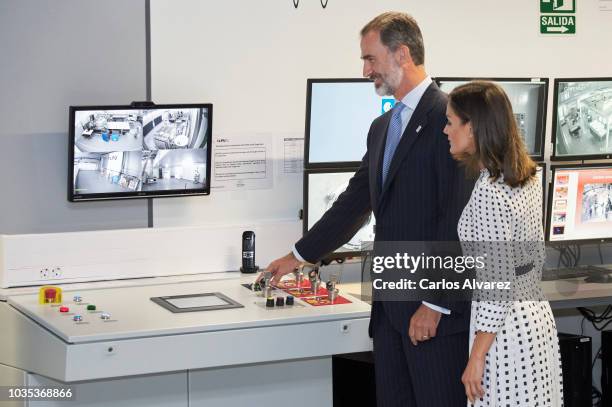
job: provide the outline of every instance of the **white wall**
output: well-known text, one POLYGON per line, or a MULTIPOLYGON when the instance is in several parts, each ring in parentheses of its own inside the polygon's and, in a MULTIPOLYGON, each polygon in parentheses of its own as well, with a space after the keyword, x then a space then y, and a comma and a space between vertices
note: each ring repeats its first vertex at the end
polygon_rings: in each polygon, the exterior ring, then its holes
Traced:
POLYGON ((72 203, 67 201, 68 169, 68 106, 73 105, 121 104, 144 99, 146 85, 144 1, 50 0, 1 0, 0 5, 0 112, 0 172, 2 179, 0 206, 0 234, 35 233, 143 227, 147 225, 147 201, 72 203))
MULTIPOLYGON (((543 77, 612 76, 612 59, 606 56, 607 38, 612 38, 612 13, 598 12, 598 0, 577 0, 577 34, 573 36, 546 36, 539 33, 539 1, 519 0, 503 3, 486 0, 408 2, 397 0, 330 0, 324 10, 318 1, 301 1, 297 10, 290 0, 239 0, 213 3, 196 0, 182 0, 179 8, 174 0, 151 0, 152 39, 152 98, 159 102, 214 102, 213 137, 224 134, 267 132, 278 138, 285 132, 303 133, 305 117, 306 79, 318 77, 361 77, 361 69, 358 31, 368 20, 383 11, 397 10, 410 12, 421 24, 426 46, 426 65, 431 76, 543 77), (181 55, 179 64, 173 55, 181 55)), ((273 190, 215 193, 209 197, 183 200, 157 200, 155 207, 155 225, 204 224, 228 219, 277 218, 293 218, 302 204, 301 179, 276 183, 273 190), (253 205, 253 201, 265 201, 267 205, 253 205)), ((549 109, 548 122, 553 121, 549 109)), ((550 138, 550 123, 546 132, 550 138)), ((547 140, 546 151, 551 149, 547 140)))

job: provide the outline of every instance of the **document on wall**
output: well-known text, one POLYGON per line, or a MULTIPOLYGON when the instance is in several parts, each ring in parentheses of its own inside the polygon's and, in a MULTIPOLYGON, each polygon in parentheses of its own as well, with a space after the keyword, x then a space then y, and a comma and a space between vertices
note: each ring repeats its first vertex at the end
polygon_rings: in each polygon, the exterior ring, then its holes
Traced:
POLYGON ((599 0, 599 10, 603 12, 611 12, 612 14, 612 0, 599 0))
POLYGON ((211 189, 225 191, 255 189, 271 189, 273 185, 273 157, 272 144, 269 135, 245 134, 243 135, 219 135, 214 138, 211 189))
POLYGON ((304 160, 304 138, 296 135, 283 136, 282 141, 283 161, 282 174, 300 174, 303 172, 304 160))

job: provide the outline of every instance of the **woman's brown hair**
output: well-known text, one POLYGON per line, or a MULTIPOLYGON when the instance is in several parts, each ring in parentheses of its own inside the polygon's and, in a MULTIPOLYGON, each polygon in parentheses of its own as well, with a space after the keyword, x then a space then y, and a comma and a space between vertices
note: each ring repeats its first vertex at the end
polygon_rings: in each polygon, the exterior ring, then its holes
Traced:
POLYGON ((501 87, 491 82, 485 81, 472 81, 456 88, 449 94, 449 105, 463 123, 470 122, 475 140, 476 149, 474 154, 455 157, 463 162, 471 169, 476 169, 480 162, 488 170, 495 181, 503 174, 504 182, 512 187, 522 186, 536 174, 536 165, 529 156, 523 139, 519 133, 510 102, 506 94, 501 87))

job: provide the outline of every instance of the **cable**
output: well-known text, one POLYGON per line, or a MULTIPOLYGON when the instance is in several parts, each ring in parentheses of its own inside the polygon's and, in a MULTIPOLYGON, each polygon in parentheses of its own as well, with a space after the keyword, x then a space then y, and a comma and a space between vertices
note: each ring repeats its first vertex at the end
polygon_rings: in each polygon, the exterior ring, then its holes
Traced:
MULTIPOLYGON (((584 329, 584 321, 587 320, 591 323, 596 330, 600 331, 604 329, 608 324, 612 323, 612 306, 608 305, 604 311, 598 316, 593 310, 582 307, 578 307, 577 310, 582 314, 583 318, 581 322, 581 336, 583 335, 584 329), (603 326, 599 327, 597 324, 604 322, 607 321, 603 326)), ((592 406, 600 406, 602 394, 592 382, 592 406)), ((591 375, 595 366, 595 365, 601 354, 602 348, 600 347, 597 351, 592 361, 591 368, 591 375)))
POLYGON ((557 268, 560 268, 562 264, 565 268, 573 267, 577 267, 580 259, 581 253, 580 246, 576 245, 577 246, 565 246, 557 248, 556 249, 559 253, 557 268))
MULTIPOLYGON (((595 406, 600 406, 601 402, 602 394, 592 382, 592 405, 595 406)), ((601 346, 596 353, 595 357, 593 358, 591 370, 593 372, 597 359, 600 357, 601 353, 601 346)), ((593 378, 594 381, 593 373, 591 373, 593 378)))
POLYGON ((585 318, 590 322, 597 331, 601 332, 611 324, 612 324, 612 305, 608 305, 604 311, 598 316, 593 310, 587 308, 581 307, 576 308, 582 315, 585 318))
POLYGON ((597 352, 592 362, 592 369, 593 371, 596 362, 599 357, 600 357, 602 349, 601 350, 601 345, 597 352))

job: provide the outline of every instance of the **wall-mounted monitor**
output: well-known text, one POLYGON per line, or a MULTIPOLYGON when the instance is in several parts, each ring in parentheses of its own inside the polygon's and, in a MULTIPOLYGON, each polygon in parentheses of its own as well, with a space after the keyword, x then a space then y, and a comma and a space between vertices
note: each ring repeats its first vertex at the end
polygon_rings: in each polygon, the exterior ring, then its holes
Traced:
POLYGON ((580 79, 555 79, 554 84, 553 124, 552 136, 553 152, 550 160, 566 160, 604 159, 612 158, 612 78, 582 78, 580 79))
MULTIPOLYGON (((304 203, 303 232, 305 233, 313 227, 316 222, 320 220, 323 215, 334 203, 342 192, 347 188, 349 181, 357 170, 356 166, 351 168, 325 169, 313 169, 304 171, 304 203)), ((329 259, 348 257, 361 254, 362 249, 362 242, 372 242, 374 239, 374 229, 375 221, 373 213, 364 223, 360 230, 345 244, 326 257, 329 259)))
POLYGON ((544 143, 546 119, 546 108, 549 78, 460 78, 438 77, 434 79, 442 91, 449 93, 455 88, 472 80, 486 80, 494 82, 503 88, 511 102, 515 119, 519 130, 525 142, 529 155, 536 160, 543 160, 544 152, 544 143))
POLYGON ((307 92, 305 138, 305 168, 352 167, 359 165, 366 150, 367 135, 373 120, 393 107, 395 102, 392 96, 381 97, 376 94, 373 82, 368 79, 307 79, 307 92))
POLYGON ((194 195, 208 195, 210 191, 212 114, 212 104, 189 104, 185 105, 156 105, 144 108, 125 106, 72 106, 69 110, 69 158, 68 199, 72 201, 80 201, 194 195))
POLYGON ((612 237, 612 164, 594 164, 561 165, 551 166, 552 178, 548 194, 546 239, 552 242, 587 241, 609 241, 612 237))

